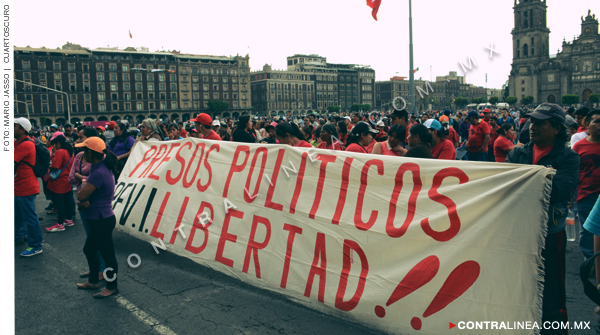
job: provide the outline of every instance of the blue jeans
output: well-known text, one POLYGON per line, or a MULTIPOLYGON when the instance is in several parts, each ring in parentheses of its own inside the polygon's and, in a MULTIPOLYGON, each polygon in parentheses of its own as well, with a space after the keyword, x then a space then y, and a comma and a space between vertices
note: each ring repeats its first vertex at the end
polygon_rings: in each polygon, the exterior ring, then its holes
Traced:
POLYGON ((594 253, 593 233, 590 232, 583 227, 584 224, 589 214, 596 203, 597 200, 600 193, 595 193, 587 196, 577 203, 577 208, 579 217, 580 227, 580 238, 579 242, 580 248, 586 259, 589 259, 594 253))
POLYGON ((42 233, 35 207, 37 195, 32 195, 28 196, 14 196, 14 217, 15 237, 15 241, 22 241, 27 237, 28 247, 41 248, 42 242, 42 233))
MULTIPOLYGON (((86 231, 86 236, 89 236, 89 225, 86 218, 85 217, 85 212, 80 210, 79 211, 80 217, 82 221, 84 227, 85 233, 86 231)), ((100 267, 100 271, 103 272, 106 268, 105 262, 101 255, 99 251, 98 250, 98 255, 100 267)))
POLYGON ((468 161, 487 161, 487 157, 488 153, 486 152, 481 153, 479 152, 475 152, 475 153, 468 151, 466 156, 468 161))

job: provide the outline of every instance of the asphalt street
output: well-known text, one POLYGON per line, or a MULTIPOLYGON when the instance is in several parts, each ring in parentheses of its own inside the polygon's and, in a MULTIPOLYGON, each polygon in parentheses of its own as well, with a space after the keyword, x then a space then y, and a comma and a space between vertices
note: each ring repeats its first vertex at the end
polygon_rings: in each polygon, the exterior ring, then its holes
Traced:
MULTIPOLYGON (((85 280, 79 278, 79 274, 87 271, 87 263, 82 251, 85 239, 85 232, 78 215, 74 227, 67 227, 65 232, 48 233, 43 229, 54 224, 56 215, 47 215, 43 208, 49 203, 40 194, 37 198, 37 211, 41 219, 44 242, 42 254, 27 258, 20 257, 19 253, 26 249, 26 244, 15 247, 15 326, 17 334, 214 334, 374 334, 378 332, 356 324, 314 311, 291 301, 281 295, 253 287, 182 257, 163 251, 156 255, 150 245, 126 234, 115 231, 113 235, 119 267, 119 296, 98 301, 91 296, 98 291, 77 290, 75 284, 85 280), (134 269, 127 265, 127 256, 137 252, 143 263, 134 269)), ((584 295, 579 277, 579 266, 583 258, 576 242, 568 242, 567 259, 567 278, 568 311, 571 321, 592 321, 594 304, 584 295)), ((591 334, 593 330, 577 330, 569 334, 591 334)))

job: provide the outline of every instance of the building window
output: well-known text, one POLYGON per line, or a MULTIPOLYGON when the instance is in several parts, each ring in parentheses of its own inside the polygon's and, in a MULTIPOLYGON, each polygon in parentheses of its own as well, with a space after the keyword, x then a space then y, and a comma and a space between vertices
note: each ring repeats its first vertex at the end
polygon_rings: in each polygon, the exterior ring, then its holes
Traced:
POLYGON ((219 93, 213 93, 213 99, 218 100, 219 98, 219 93))
MULTIPOLYGON (((38 70, 41 71, 46 71, 46 63, 44 62, 38 62, 38 70)), ((25 69, 25 61, 23 65, 24 71, 25 69)), ((28 62, 27 62, 28 64, 30 63, 28 62)))
POLYGON ((137 104, 137 110, 143 110, 143 103, 139 102, 137 104))
POLYGON ((104 103, 100 103, 99 106, 99 111, 106 111, 106 105, 104 103))
POLYGON ((136 73, 135 76, 135 81, 142 81, 142 75, 138 73, 136 73))
POLYGON ((155 109, 155 105, 154 102, 150 102, 149 105, 149 110, 153 110, 155 109))
POLYGON ((192 84, 193 90, 197 91, 199 86, 197 85, 199 84, 194 84, 193 86, 192 84))
POLYGON ((213 84, 213 91, 218 91, 219 89, 219 85, 215 84, 214 86, 213 84))
POLYGON ((42 113, 48 113, 48 105, 46 104, 42 104, 42 113))
POLYGON ((125 91, 129 91, 130 89, 130 85, 129 83, 125 83, 124 82, 123 87, 125 91))
POLYGON ((71 72, 75 71, 75 63, 68 63, 68 70, 71 72))
POLYGON ((177 93, 173 92, 171 92, 171 99, 177 99, 177 93))
POLYGON ((148 85, 148 90, 153 91, 154 89, 154 84, 150 83, 148 85))
POLYGON ((117 91, 117 84, 115 83, 111 83, 111 91, 117 91))
POLYGON ((176 81, 176 75, 172 74, 170 76, 170 81, 176 81))
POLYGON ((60 62, 55 62, 53 63, 54 67, 54 71, 61 71, 61 66, 60 62))
POLYGON ((112 81, 116 81, 117 79, 117 74, 115 73, 110 73, 110 80, 112 81))
POLYGON ((103 81, 104 79, 104 74, 102 73, 97 73, 97 80, 99 81, 103 81))
POLYGON ((209 89, 209 86, 206 84, 203 85, 203 90, 206 91, 210 90, 209 89))
POLYGON ((98 100, 100 101, 104 101, 105 99, 105 93, 98 93, 98 100))
POLYGON ((129 71, 129 65, 127 64, 123 64, 122 67, 122 71, 129 71))
POLYGON ((112 109, 113 111, 117 111, 118 109, 118 103, 113 103, 112 105, 112 109))
POLYGON ((103 91, 105 88, 104 89, 104 84, 102 83, 98 83, 97 86, 99 91, 103 91))
POLYGON ((138 84, 140 83, 136 84, 136 89, 137 91, 141 91, 142 89, 142 84, 138 84))
POLYGON ((131 94, 129 92, 125 92, 127 93, 124 93, 124 99, 127 100, 131 100, 131 94))
POLYGON ((114 100, 118 100, 118 94, 116 93, 112 93, 111 96, 111 100, 116 101, 114 100))
POLYGON ((154 81, 154 77, 153 74, 147 74, 147 81, 154 81))
POLYGON ((228 85, 226 84, 223 85, 223 90, 226 91, 228 90, 228 85))
POLYGON ((164 74, 160 74, 159 76, 159 80, 160 82, 164 82, 165 80, 165 76, 164 74))
POLYGON ((161 101, 160 104, 160 109, 162 110, 166 109, 166 103, 165 101, 161 101))
POLYGON ((128 73, 124 73, 122 77, 123 77, 123 81, 127 81, 131 80, 128 78, 130 78, 128 73))
POLYGON ((171 83, 171 90, 176 91, 177 89, 177 84, 173 83, 171 83))
POLYGON ((159 86, 159 90, 161 91, 165 91, 166 89, 166 85, 164 84, 160 84, 159 86))
POLYGON ((96 69, 97 71, 101 71, 105 70, 103 68, 103 64, 99 63, 97 63, 96 65, 96 69))
POLYGON ((171 109, 177 109, 177 103, 176 101, 172 101, 171 104, 171 109))
POLYGON ((124 107, 125 105, 125 110, 131 110, 131 103, 125 103, 124 107))
POLYGON ((136 93, 136 100, 143 100, 143 94, 141 93, 136 93))

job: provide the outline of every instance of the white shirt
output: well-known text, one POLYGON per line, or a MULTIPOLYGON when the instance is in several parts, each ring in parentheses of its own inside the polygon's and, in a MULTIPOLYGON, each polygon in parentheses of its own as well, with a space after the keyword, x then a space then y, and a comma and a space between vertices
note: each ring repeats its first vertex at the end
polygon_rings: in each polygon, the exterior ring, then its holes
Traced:
POLYGON ((588 136, 584 130, 583 132, 577 133, 573 135, 572 134, 570 145, 572 149, 576 143, 581 140, 587 137, 588 136))

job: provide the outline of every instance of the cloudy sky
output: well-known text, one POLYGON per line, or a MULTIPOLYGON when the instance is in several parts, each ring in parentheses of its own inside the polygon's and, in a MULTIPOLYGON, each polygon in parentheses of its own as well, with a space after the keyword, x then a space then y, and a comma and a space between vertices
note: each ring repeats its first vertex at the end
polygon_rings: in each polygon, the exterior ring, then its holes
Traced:
MULTIPOLYGON (((250 55, 251 70, 260 70, 266 62, 276 69, 285 69, 286 57, 295 54, 317 54, 327 57, 328 62, 369 65, 376 70, 377 80, 387 80, 393 75, 409 76, 408 29, 408 0, 382 0, 377 22, 373 18, 365 0, 314 0, 294 1, 272 0, 251 1, 247 0, 190 1, 176 0, 157 2, 119 0, 91 1, 60 0, 56 1, 28 0, 15 3, 13 44, 22 46, 57 48, 69 41, 93 49, 99 47, 148 47, 150 51, 175 49, 185 53, 209 55, 250 55), (134 37, 129 38, 129 29, 134 37)), ((508 78, 512 56, 513 0, 482 1, 478 0, 443 0, 415 1, 412 8, 413 18, 414 66, 419 69, 415 76, 426 80, 455 71, 463 73, 458 61, 465 62, 470 54, 478 65, 467 73, 467 82, 485 86, 485 78, 488 73, 488 87, 500 88, 508 78), (497 51, 490 60, 489 46, 497 51)), ((600 17, 600 0, 547 0, 550 35, 550 53, 554 54, 561 45, 564 36, 568 42, 581 32, 581 15, 586 16, 588 9, 600 17)))

